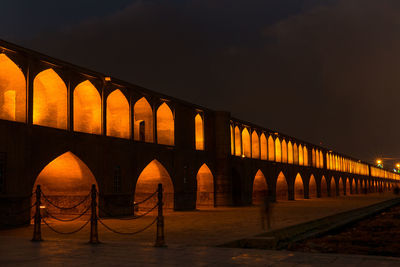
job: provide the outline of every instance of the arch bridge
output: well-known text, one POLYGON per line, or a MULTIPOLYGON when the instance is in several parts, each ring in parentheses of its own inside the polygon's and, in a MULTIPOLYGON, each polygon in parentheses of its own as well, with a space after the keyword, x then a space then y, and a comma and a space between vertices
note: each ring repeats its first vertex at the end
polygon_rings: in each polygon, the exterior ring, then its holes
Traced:
MULTIPOLYGON (((164 95, 18 46, 0 39, 0 199, 0 210, 16 209, 30 206, 30 200, 25 197, 31 193, 35 184, 41 184, 45 193, 57 203, 77 202, 90 190, 89 184, 95 183, 102 197, 99 204, 117 215, 132 213, 132 202, 141 200, 154 191, 158 183, 164 183, 166 208, 178 210, 191 210, 205 207, 258 204, 267 193, 276 200, 332 196, 389 190, 399 182, 399 174, 377 168, 367 163, 316 145, 232 117, 229 112, 216 111, 164 95)), ((17 220, 23 222, 29 220, 27 216, 17 220)))

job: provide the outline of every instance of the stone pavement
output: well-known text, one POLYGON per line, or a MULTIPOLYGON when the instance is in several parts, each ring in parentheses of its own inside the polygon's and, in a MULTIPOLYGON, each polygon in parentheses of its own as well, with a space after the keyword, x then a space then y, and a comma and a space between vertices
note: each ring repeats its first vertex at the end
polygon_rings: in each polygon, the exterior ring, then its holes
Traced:
MULTIPOLYGON (((241 207, 239 208, 221 208, 197 211, 167 213, 165 218, 166 230, 166 241, 169 247, 165 249, 151 247, 155 240, 155 227, 134 236, 120 236, 110 232, 99 225, 99 237, 103 244, 92 246, 87 243, 89 236, 89 227, 74 235, 59 235, 50 231, 45 225, 42 225, 44 242, 40 243, 33 243, 29 241, 32 236, 32 226, 22 227, 17 229, 0 231, 0 266, 10 265, 60 265, 64 264, 95 265, 154 265, 186 265, 190 264, 199 265, 230 265, 241 264, 252 265, 307 266, 311 265, 343 264, 343 258, 352 265, 365 263, 384 266, 400 265, 398 259, 357 256, 341 256, 329 254, 308 254, 296 252, 218 248, 213 247, 234 240, 262 233, 260 225, 260 209, 256 207, 241 207)), ((371 194, 367 195, 342 196, 335 198, 328 198, 278 202, 274 208, 273 228, 275 229, 307 221, 345 211, 369 205, 392 198, 393 194, 371 194)), ((115 219, 105 219, 104 223, 116 229, 125 232, 133 231, 142 227, 151 222, 154 217, 146 217, 140 220, 130 221, 123 221, 115 219)), ((82 225, 84 221, 68 223, 62 223, 51 221, 52 226, 62 231, 71 231, 82 225)))

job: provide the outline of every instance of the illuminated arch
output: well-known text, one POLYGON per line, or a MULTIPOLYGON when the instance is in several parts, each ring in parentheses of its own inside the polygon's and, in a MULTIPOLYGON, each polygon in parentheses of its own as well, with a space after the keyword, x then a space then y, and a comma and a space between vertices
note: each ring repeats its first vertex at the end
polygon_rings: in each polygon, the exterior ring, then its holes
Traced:
POLYGON ((323 168, 324 166, 323 159, 323 155, 322 151, 319 151, 320 159, 319 160, 320 168, 323 168))
POLYGON ((312 160, 312 166, 315 167, 316 167, 316 162, 315 151, 313 147, 311 152, 312 160))
POLYGON ((281 162, 282 160, 282 155, 281 144, 279 138, 276 138, 275 141, 275 161, 277 162, 281 162))
POLYGON ((234 139, 235 141, 234 134, 234 130, 232 125, 230 125, 230 137, 231 141, 230 139, 231 147, 231 155, 234 155, 235 153, 235 144, 234 139))
POLYGON ((302 178, 300 174, 298 173, 296 176, 294 183, 294 199, 304 199, 304 186, 302 178))
POLYGON ((267 152, 268 148, 267 140, 264 133, 262 133, 260 139, 261 146, 260 144, 261 152, 261 158, 262 160, 266 160, 268 159, 267 155, 268 156, 267 152))
POLYGON ((241 136, 240 130, 238 126, 236 126, 235 129, 235 155, 237 156, 241 156, 242 154, 241 136))
POLYGON ((299 165, 302 165, 300 166, 304 165, 304 157, 302 145, 300 144, 298 147, 299 163, 299 165))
POLYGON ((153 111, 150 105, 145 97, 142 97, 135 103, 134 108, 134 140, 147 142, 152 143, 154 139, 153 128, 153 111))
POLYGON ((288 144, 288 162, 289 164, 293 164, 293 147, 291 141, 289 141, 288 144))
POLYGON ((10 59, 3 53, 0 53, 0 119, 8 120, 12 121, 25 122, 26 118, 26 82, 25 77, 20 68, 10 59))
POLYGON ((316 181, 314 175, 311 174, 309 182, 309 198, 316 198, 317 196, 317 186, 316 181))
POLYGON ((106 114, 107 136, 110 136, 128 139, 130 135, 129 124, 129 104, 126 98, 122 92, 117 89, 110 94, 107 98, 106 110, 106 114))
POLYGON ((304 158, 303 156, 304 162, 304 166, 309 166, 308 155, 308 151, 306 146, 304 146, 303 148, 304 158))
MULTIPOLYGON (((35 190, 37 185, 40 185, 43 193, 48 199, 57 205, 65 207, 70 207, 84 199, 90 192, 93 184, 97 185, 96 179, 84 162, 71 152, 67 152, 52 160, 49 164, 45 166, 39 174, 35 182, 34 188, 35 190)), ((66 215, 79 213, 83 211, 90 205, 90 201, 85 202, 76 208, 67 210, 61 210, 56 208, 44 201, 42 204, 45 205, 48 211, 54 214, 61 214, 66 215)))
POLYGON ((281 172, 280 172, 277 179, 276 184, 276 200, 288 200, 288 186, 287 181, 283 173, 281 172))
POLYGON ((172 111, 166 103, 163 103, 158 109, 156 114, 157 116, 157 138, 158 144, 170 145, 173 146, 174 144, 174 119, 172 111))
POLYGON ((336 181, 333 176, 330 181, 330 193, 331 197, 336 197, 337 195, 336 185, 336 181))
POLYGON ((346 181, 345 184, 345 191, 346 195, 350 195, 351 193, 351 182, 349 178, 348 178, 344 181, 346 181))
POLYGON ((345 186, 345 179, 344 181, 343 177, 340 177, 338 181, 339 185, 338 195, 342 195, 344 194, 345 186))
POLYGON ((268 139, 268 158, 270 161, 274 161, 275 159, 275 144, 272 136, 269 136, 268 139))
POLYGON ((196 176, 197 185, 197 189, 196 208, 209 207, 214 207, 214 179, 212 174, 210 170, 206 164, 203 164, 200 168, 196 176))
POLYGON ((63 81, 53 69, 48 69, 39 73, 35 78, 33 82, 33 124, 56 128, 63 129, 67 129, 67 87, 63 81))
POLYGON ((294 164, 298 165, 299 163, 299 157, 298 148, 296 143, 294 143, 293 148, 293 152, 294 164))
MULTIPOLYGON (((172 181, 168 172, 162 164, 158 160, 153 160, 145 167, 139 176, 136 185, 134 197, 135 202, 139 202, 147 198, 157 190, 159 182, 163 185, 163 207, 171 210, 174 206, 174 189, 172 181)), ((154 206, 157 202, 157 198, 152 198, 140 205, 139 204, 139 209, 143 207, 144 208, 149 208, 154 206)))
POLYGON ((325 176, 322 176, 321 181, 321 197, 326 197, 328 196, 328 192, 327 183, 325 176))
POLYGON ((260 157, 260 146, 259 137, 256 131, 254 130, 252 134, 252 139, 251 137, 252 143, 252 158, 259 159, 260 157))
POLYGON ((76 86, 73 96, 73 103, 74 131, 95 134, 101 134, 101 99, 100 95, 98 91, 93 85, 90 81, 86 80, 76 86))
POLYGON ((266 197, 268 193, 268 187, 265 176, 264 175, 261 170, 258 170, 255 176, 253 183, 252 200, 252 204, 257 205, 258 205, 262 204, 266 197))
POLYGON ((320 168, 319 158, 319 154, 318 150, 315 150, 315 166, 316 168, 320 168))
POLYGON ((283 163, 287 163, 288 161, 287 143, 286 142, 284 138, 282 141, 282 161, 283 163))
POLYGON ((195 117, 195 142, 196 150, 204 150, 204 125, 202 116, 199 114, 198 113, 195 117))
POLYGON ((242 131, 242 139, 243 155, 246 157, 250 158, 251 156, 251 146, 250 135, 246 127, 242 131))
POLYGON ((357 193, 356 182, 354 178, 352 179, 351 188, 351 192, 349 193, 353 194, 356 194, 357 193))

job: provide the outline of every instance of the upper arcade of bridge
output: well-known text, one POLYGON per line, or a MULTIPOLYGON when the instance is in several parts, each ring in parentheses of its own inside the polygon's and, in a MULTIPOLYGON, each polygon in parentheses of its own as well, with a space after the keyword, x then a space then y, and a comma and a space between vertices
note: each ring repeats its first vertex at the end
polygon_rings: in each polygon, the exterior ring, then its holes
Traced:
MULTIPOLYGON (((188 132, 174 130, 185 128, 179 124, 187 121, 177 119, 183 113, 189 111, 192 116, 194 132, 190 148, 198 151, 214 149, 213 142, 206 140, 214 138, 212 123, 207 124, 207 120, 211 120, 214 111, 164 95, 82 68, 0 40, 0 119, 76 132, 120 138, 147 143, 152 143, 175 147, 179 139, 191 139, 184 135, 188 132), (177 106, 184 106, 179 110, 177 106)), ((283 163, 382 178, 400 181, 400 175, 387 170, 380 169, 361 161, 313 144, 233 118, 231 118, 230 125, 226 129, 230 128, 231 152, 232 156, 283 163)))

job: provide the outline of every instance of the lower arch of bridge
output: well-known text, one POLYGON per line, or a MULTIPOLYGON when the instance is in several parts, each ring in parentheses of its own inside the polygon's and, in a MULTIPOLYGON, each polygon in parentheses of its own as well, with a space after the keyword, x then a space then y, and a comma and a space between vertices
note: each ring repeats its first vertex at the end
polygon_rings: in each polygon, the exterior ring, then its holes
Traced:
POLYGON ((276 200, 288 200, 288 186, 286 178, 282 172, 280 172, 277 178, 276 185, 276 200))
POLYGON ((342 195, 344 194, 344 190, 345 186, 344 185, 345 181, 343 177, 340 177, 339 182, 339 186, 338 195, 342 195))
POLYGON ((328 196, 328 192, 327 183, 325 176, 322 176, 321 181, 321 197, 326 197, 328 196))
MULTIPOLYGON (((81 201, 90 194, 92 184, 97 185, 96 179, 86 164, 71 152, 66 152, 53 160, 45 166, 39 174, 34 185, 34 190, 36 190, 36 186, 40 185, 43 193, 50 201, 61 207, 69 207, 73 206, 81 201)), ((45 206, 47 211, 52 214, 73 215, 76 215, 87 209, 90 204, 90 196, 88 201, 74 209, 62 210, 58 209, 51 205, 46 201, 42 199, 42 205, 45 206)))
MULTIPOLYGON (((140 202, 147 198, 156 191, 160 182, 163 186, 163 207, 167 209, 174 209, 174 189, 172 181, 170 176, 168 172, 162 164, 155 159, 145 167, 139 176, 136 184, 134 196, 134 202, 140 202)), ((146 209, 154 207, 157 203, 157 197, 153 197, 138 206, 140 211, 142 208, 146 209)))
POLYGON ((261 170, 258 170, 256 174, 253 182, 252 199, 252 204, 257 205, 258 205, 262 204, 266 197, 268 193, 268 187, 266 179, 264 175, 261 170))
POLYGON ((298 173, 296 176, 294 183, 294 199, 304 199, 304 186, 302 178, 300 174, 298 173))
POLYGON ((349 193, 354 194, 356 193, 356 182, 354 178, 353 177, 351 184, 351 192, 349 193))
POLYGON ((330 184, 330 196, 332 197, 336 197, 337 195, 336 185, 336 181, 334 177, 331 177, 330 184))
POLYGON ((345 179, 345 191, 346 195, 350 195, 350 189, 351 185, 350 184, 351 182, 349 178, 345 179))
POLYGON ((314 175, 311 174, 309 182, 309 198, 316 198, 317 196, 317 186, 316 181, 314 175))
POLYGON ((206 164, 203 164, 200 168, 196 176, 197 186, 196 208, 198 209, 201 208, 214 207, 214 179, 212 174, 210 170, 206 164))

